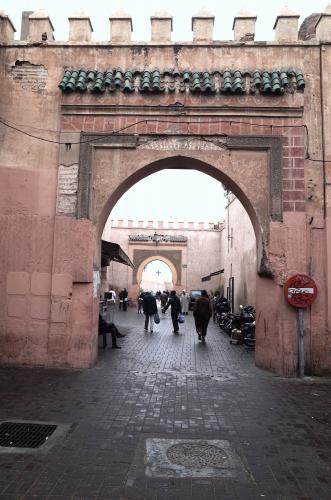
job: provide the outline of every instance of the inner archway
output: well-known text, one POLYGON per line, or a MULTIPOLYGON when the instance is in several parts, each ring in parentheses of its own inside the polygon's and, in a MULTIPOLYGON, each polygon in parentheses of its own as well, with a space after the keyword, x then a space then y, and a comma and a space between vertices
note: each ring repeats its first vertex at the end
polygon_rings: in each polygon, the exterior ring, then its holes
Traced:
POLYGON ((144 265, 143 270, 141 274, 141 280, 139 284, 141 291, 150 290, 154 292, 154 293, 158 291, 169 291, 173 289, 173 273, 169 265, 164 260, 156 259, 152 260, 144 265))

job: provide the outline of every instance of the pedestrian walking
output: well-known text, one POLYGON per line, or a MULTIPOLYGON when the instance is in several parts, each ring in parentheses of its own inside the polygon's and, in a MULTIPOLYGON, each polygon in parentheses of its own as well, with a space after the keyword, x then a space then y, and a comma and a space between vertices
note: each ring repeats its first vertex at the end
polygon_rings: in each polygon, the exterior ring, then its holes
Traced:
POLYGON ((180 300, 178 296, 177 295, 175 290, 170 291, 170 296, 165 307, 163 308, 162 312, 165 313, 168 308, 171 307, 171 316, 174 330, 172 332, 176 334, 180 332, 179 331, 178 317, 182 312, 180 300))
POLYGON ((142 313, 142 309, 143 301, 144 292, 143 292, 139 294, 137 298, 138 312, 137 310, 138 314, 140 314, 142 313))
POLYGON ((119 309, 125 311, 127 310, 127 307, 128 293, 125 287, 119 294, 119 309))
POLYGON ((143 297, 143 311, 145 315, 145 323, 144 330, 148 332, 148 326, 150 326, 150 332, 153 333, 154 317, 154 316, 157 312, 157 305, 155 297, 153 296, 151 292, 146 292, 143 297))
POLYGON ((189 297, 185 290, 183 290, 180 296, 180 298, 182 314, 187 315, 188 315, 188 311, 189 297))
POLYGON ((116 293, 114 289, 113 290, 110 284, 109 286, 109 290, 105 292, 104 297, 104 301, 106 309, 106 319, 109 324, 110 322, 110 324, 114 322, 114 316, 116 300, 116 293))
POLYGON ((204 344, 207 331, 208 324, 212 314, 212 310, 209 297, 205 289, 201 291, 201 297, 196 300, 193 313, 195 321, 196 330, 198 335, 199 340, 201 340, 204 344))
POLYGON ((166 305, 168 300, 168 296, 165 291, 163 291, 160 296, 161 308, 163 309, 166 305))

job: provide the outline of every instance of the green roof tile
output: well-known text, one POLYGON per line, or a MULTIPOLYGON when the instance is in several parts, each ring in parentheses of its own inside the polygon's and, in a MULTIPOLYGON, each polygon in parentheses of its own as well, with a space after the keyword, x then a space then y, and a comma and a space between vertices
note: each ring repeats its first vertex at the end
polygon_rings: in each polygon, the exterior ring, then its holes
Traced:
POLYGON ((94 81, 95 77, 95 71, 89 71, 87 75, 87 79, 88 83, 90 81, 94 81))
POLYGON ((265 71, 262 74, 262 79, 261 92, 264 93, 269 93, 272 91, 271 78, 271 74, 265 71))
POLYGON ((76 85, 76 89, 80 91, 84 91, 87 89, 86 82, 87 74, 85 71, 81 71, 79 74, 76 85))
POLYGON ((261 81, 261 72, 259 70, 255 70, 252 75, 254 81, 258 81, 257 80, 261 81))
POLYGON ((98 93, 99 92, 103 92, 105 89, 103 84, 104 78, 104 74, 101 72, 96 72, 95 81, 94 79, 94 84, 91 90, 94 92, 98 93))
POLYGON ((305 87, 305 81, 302 73, 301 70, 297 70, 296 72, 296 76, 297 86, 300 90, 303 90, 305 87))
POLYGON ((282 70, 280 70, 280 76, 281 86, 283 87, 288 86, 289 82, 289 80, 286 71, 282 70))
POLYGON ((71 71, 67 70, 64 73, 63 79, 61 81, 59 85, 59 86, 63 91, 66 90, 66 87, 68 83, 71 76, 71 71))
POLYGON ((134 91, 134 88, 132 82, 128 79, 126 79, 124 83, 123 90, 123 92, 127 92, 129 93, 134 91))
POLYGON ((229 70, 225 70, 223 73, 223 86, 222 91, 225 92, 231 92, 232 88, 232 78, 231 73, 229 70))
POLYGON ((90 92, 103 92, 107 90, 111 92, 120 91, 130 93, 135 91, 134 76, 139 78, 140 84, 138 91, 143 92, 157 93, 162 92, 166 89, 170 92, 178 91, 185 92, 188 88, 191 92, 212 93, 220 92, 225 93, 246 93, 245 82, 249 78, 249 85, 248 92, 275 95, 280 95, 286 92, 304 91, 305 81, 302 70, 290 68, 286 69, 282 68, 270 71, 257 69, 253 71, 244 71, 227 69, 223 70, 214 69, 210 72, 207 68, 202 71, 186 69, 182 72, 177 69, 167 69, 161 70, 157 68, 151 69, 128 69, 124 70, 118 68, 109 68, 104 72, 93 69, 66 69, 58 87, 64 92, 90 92), (215 89, 215 79, 222 78, 220 90, 215 89), (180 78, 180 85, 174 82, 176 78, 180 78))

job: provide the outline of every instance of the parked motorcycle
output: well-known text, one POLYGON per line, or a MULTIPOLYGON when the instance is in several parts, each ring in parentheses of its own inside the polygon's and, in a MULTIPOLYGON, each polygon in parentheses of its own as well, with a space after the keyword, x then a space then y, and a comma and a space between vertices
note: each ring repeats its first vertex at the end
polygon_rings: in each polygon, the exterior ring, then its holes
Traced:
POLYGON ((220 322, 220 326, 225 332, 229 334, 231 344, 242 344, 246 335, 248 340, 246 345, 250 344, 250 348, 253 343, 253 332, 255 340, 255 327, 254 325, 254 330, 252 326, 253 322, 255 326, 255 307, 249 305, 245 306, 240 305, 240 313, 238 314, 227 313, 222 316, 220 322))
POLYGON ((243 328, 242 327, 243 340, 243 344, 252 349, 255 349, 255 320, 254 322, 245 324, 243 328))
POLYGON ((217 299, 214 303, 214 321, 218 323, 218 325, 221 318, 221 316, 225 313, 226 313, 230 312, 231 308, 230 302, 226 299, 223 297, 217 299))

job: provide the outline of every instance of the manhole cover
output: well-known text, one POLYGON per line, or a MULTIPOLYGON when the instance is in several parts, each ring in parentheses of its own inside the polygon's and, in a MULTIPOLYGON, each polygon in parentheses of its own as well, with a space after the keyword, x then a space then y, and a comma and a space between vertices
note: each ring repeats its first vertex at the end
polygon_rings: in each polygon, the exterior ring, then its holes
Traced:
POLYGON ((31 423, 13 422, 4 422, 0 424, 0 447, 21 448, 37 448, 47 441, 49 437, 53 434, 57 427, 56 425, 51 425, 31 423))
POLYGON ((228 459, 226 452, 222 449, 210 444, 206 442, 193 443, 186 442, 188 443, 183 443, 175 444, 169 447, 166 453, 167 457, 172 463, 187 467, 196 467, 200 468, 207 467, 224 467, 224 462, 228 459))
MULTIPOLYGON (((228 478, 244 478, 245 472, 239 457, 231 445, 229 441, 223 440, 191 439, 170 439, 146 438, 146 455, 143 461, 145 464, 145 472, 148 477, 185 478, 211 477, 228 478)), ((137 456, 137 461, 142 462, 141 457, 137 456)))

